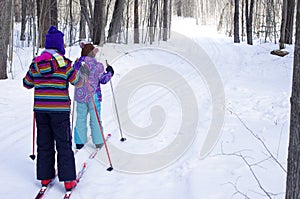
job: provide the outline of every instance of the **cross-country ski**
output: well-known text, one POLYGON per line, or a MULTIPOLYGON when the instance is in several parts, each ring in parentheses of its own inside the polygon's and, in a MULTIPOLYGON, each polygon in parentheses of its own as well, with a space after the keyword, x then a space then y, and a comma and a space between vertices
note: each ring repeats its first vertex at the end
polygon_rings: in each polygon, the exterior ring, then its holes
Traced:
POLYGON ((76 178, 77 185, 76 186, 72 188, 72 190, 66 192, 63 198, 64 199, 68 199, 72 196, 71 195, 78 185, 78 184, 80 181, 87 168, 87 164, 88 163, 84 162, 81 169, 80 170, 77 175, 76 178))
MULTIPOLYGON (((95 158, 95 157, 99 151, 103 148, 104 145, 103 145, 99 148, 94 149, 94 151, 90 154, 89 159, 91 159, 95 158)), ((111 134, 107 134, 107 136, 105 138, 105 142, 107 142, 111 136, 111 134)))

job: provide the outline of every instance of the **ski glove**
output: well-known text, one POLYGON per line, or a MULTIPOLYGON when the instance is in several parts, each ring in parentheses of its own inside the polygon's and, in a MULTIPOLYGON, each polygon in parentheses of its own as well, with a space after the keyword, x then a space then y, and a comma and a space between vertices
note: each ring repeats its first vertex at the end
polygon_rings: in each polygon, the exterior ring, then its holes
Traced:
POLYGON ((80 69, 81 74, 87 76, 87 78, 90 74, 90 72, 87 66, 83 63, 82 62, 80 69))
POLYGON ((114 71, 112 67, 113 66, 108 65, 106 68, 106 72, 110 72, 112 75, 113 76, 114 75, 114 71))

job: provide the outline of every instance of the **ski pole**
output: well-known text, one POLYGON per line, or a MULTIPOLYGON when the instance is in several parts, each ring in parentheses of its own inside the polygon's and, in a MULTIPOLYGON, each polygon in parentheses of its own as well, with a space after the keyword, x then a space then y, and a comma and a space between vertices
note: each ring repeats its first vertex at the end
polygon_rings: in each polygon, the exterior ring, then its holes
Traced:
MULTIPOLYGON (((123 137, 123 134, 120 121, 118 110, 117 106, 114 92, 112 82, 112 80, 110 80, 110 85, 112 93, 114 104, 116 112, 118 122, 120 133, 121 138, 120 141, 123 142, 127 139, 123 137)), ((107 61, 106 59, 106 65, 109 66, 110 66, 107 61)))
POLYGON ((104 144, 106 151, 108 159, 110 166, 111 167, 107 168, 107 171, 112 171, 113 169, 113 168, 110 156, 107 145, 103 131, 103 125, 102 127, 101 122, 99 114, 97 110, 93 94, 91 88, 89 81, 88 82, 87 77, 84 77, 86 82, 87 82, 88 90, 90 94, 94 108, 96 115, 97 119, 100 129, 100 130, 104 144))
POLYGON ((34 111, 33 118, 33 138, 32 149, 32 153, 29 157, 33 160, 35 160, 35 156, 36 158, 35 153, 35 126, 36 116, 34 111))

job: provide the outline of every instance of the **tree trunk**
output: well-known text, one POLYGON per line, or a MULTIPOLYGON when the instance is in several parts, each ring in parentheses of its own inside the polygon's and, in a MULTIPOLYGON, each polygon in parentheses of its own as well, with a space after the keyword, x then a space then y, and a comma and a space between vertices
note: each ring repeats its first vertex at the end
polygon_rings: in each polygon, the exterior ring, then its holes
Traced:
POLYGON ((136 0, 134 2, 134 43, 139 43, 139 2, 140 1, 136 0))
POLYGON ((200 5, 199 4, 199 0, 194 0, 196 1, 195 12, 196 21, 196 25, 199 25, 199 15, 200 17, 199 12, 200 5))
POLYGON ((286 26, 285 31, 286 31, 285 36, 285 43, 288 44, 292 44, 293 33, 294 23, 295 0, 288 0, 287 5, 287 13, 290 13, 287 16, 286 26))
POLYGON ((200 7, 201 21, 201 25, 206 25, 206 21, 205 10, 205 6, 203 1, 200 1, 200 7))
POLYGON ((18 0, 14 0, 14 8, 15 22, 21 22, 21 15, 20 10, 21 12, 20 1, 18 0))
POLYGON ((244 25, 245 24, 244 17, 245 16, 244 13, 244 1, 246 0, 242 0, 242 9, 241 20, 242 26, 241 24, 242 30, 242 41, 244 41, 245 30, 244 25))
POLYGON ((25 41, 26 39, 25 33, 26 27, 26 23, 27 19, 26 21, 27 13, 27 6, 28 0, 22 0, 22 6, 21 21, 21 32, 20 39, 21 41, 25 41))
POLYGON ((276 3, 274 3, 274 0, 272 0, 273 4, 272 8, 273 18, 273 31, 275 44, 277 44, 277 27, 276 18, 277 20, 276 15, 277 10, 276 7, 276 3))
POLYGON ((6 79, 8 78, 7 73, 7 53, 9 40, 10 34, 11 29, 10 31, 11 15, 11 11, 12 1, 8 0, 4 0, 0 1, 0 51, 2 52, 0 58, 0 79, 6 79))
POLYGON ((109 11, 112 1, 113 0, 109 0, 106 8, 106 12, 105 23, 105 27, 106 27, 108 20, 109 11))
POLYGON ((82 9, 81 7, 80 16, 79 35, 79 39, 81 40, 86 39, 86 28, 85 30, 86 26, 86 20, 82 10, 82 9))
POLYGON ((154 0, 151 0, 149 14, 149 26, 148 24, 149 30, 149 35, 150 43, 151 45, 154 40, 154 14, 155 16, 154 11, 154 0))
MULTIPOLYGON (((81 13, 81 17, 83 17, 82 21, 84 21, 84 25, 86 21, 86 23, 87 23, 90 34, 90 35, 93 39, 93 26, 92 22, 93 18, 92 14, 91 17, 88 11, 87 4, 86 0, 80 0, 81 13)), ((83 35, 83 33, 82 31, 80 35, 81 40, 82 38, 86 38, 87 37, 83 35)), ((84 26, 83 24, 81 28, 81 29, 84 29, 84 30, 80 30, 85 32, 85 24, 84 26)))
POLYGON ((42 0, 41 7, 39 26, 39 34, 40 40, 39 38, 40 43, 40 47, 44 48, 45 44, 45 35, 46 35, 49 28, 51 24, 51 9, 49 9, 50 7, 50 1, 46 0, 42 0))
POLYGON ((177 16, 181 17, 182 15, 182 2, 183 1, 179 0, 177 2, 177 16))
MULTIPOLYGON (((41 8, 41 4, 42 0, 36 0, 36 11, 37 21, 37 25, 36 29, 38 33, 40 30, 40 22, 41 8)), ((36 41, 36 48, 38 49, 40 46, 41 41, 40 40, 40 36, 37 36, 36 41)), ((34 18, 36 17, 34 16, 33 16, 34 18)), ((37 51, 38 53, 38 50, 37 51)))
POLYGON ((34 0, 32 0, 30 6, 31 4, 30 9, 32 25, 32 30, 30 30, 32 33, 32 45, 33 51, 32 49, 33 56, 34 58, 37 53, 38 51, 37 48, 38 50, 37 39, 37 29, 36 18, 38 18, 36 14, 36 8, 35 10, 36 5, 36 1, 34 0))
POLYGON ((73 14, 72 9, 73 11, 72 6, 72 2, 74 1, 70 0, 69 3, 69 7, 70 21, 69 26, 70 24, 69 35, 69 46, 72 46, 73 40, 73 14))
POLYGON ((15 5, 15 1, 13 0, 14 1, 10 1, 12 2, 10 15, 9 32, 9 43, 8 54, 9 68, 8 72, 11 73, 12 77, 12 79, 14 78, 13 73, 13 44, 14 30, 13 32, 14 28, 14 19, 15 7, 16 9, 15 5))
POLYGON ((267 42, 267 38, 269 37, 270 38, 272 26, 271 23, 272 25, 272 9, 271 0, 267 0, 266 15, 266 20, 265 18, 266 22, 265 35, 265 42, 267 42))
MULTIPOLYGON (((50 24, 57 27, 58 25, 58 13, 57 4, 57 0, 51 0, 50 7, 50 24)), ((71 0, 70 1, 71 6, 72 4, 71 0)))
POLYGON ((168 25, 169 33, 168 37, 170 38, 171 36, 171 32, 172 18, 172 8, 173 0, 170 0, 169 7, 169 24, 168 25))
POLYGON ((129 31, 130 15, 130 0, 127 0, 126 11, 126 30, 125 39, 125 43, 128 44, 129 36, 129 31))
POLYGON ((168 39, 168 30, 169 32, 168 25, 169 25, 168 22, 169 17, 168 16, 168 0, 164 0, 163 9, 163 41, 167 41, 168 39))
POLYGON ((37 0, 38 5, 37 6, 38 20, 38 30, 39 36, 38 43, 39 47, 43 48, 45 45, 45 35, 46 35, 48 30, 51 25, 56 25, 57 17, 58 16, 51 16, 51 13, 55 13, 55 9, 57 13, 57 3, 47 0, 37 0))
POLYGON ((253 45, 252 28, 253 14, 254 0, 251 0, 250 3, 250 9, 249 7, 249 3, 248 1, 250 0, 246 0, 246 8, 245 12, 246 16, 246 24, 247 40, 247 44, 252 45, 253 45))
POLYGON ((300 1, 298 1, 297 9, 296 26, 296 37, 294 53, 293 85, 292 86, 291 106, 290 125, 290 133, 288 153, 288 164, 286 186, 286 194, 285 199, 293 199, 300 198, 300 149, 299 151, 300 143, 300 102, 299 104, 300 98, 300 1))
POLYGON ((105 10, 106 6, 105 4, 105 0, 95 0, 94 8, 94 12, 93 29, 93 43, 97 45, 101 45, 102 46, 105 42, 105 10))
POLYGON ((239 0, 235 0, 235 4, 234 19, 234 43, 240 43, 239 32, 239 0))
POLYGON ((109 27, 108 36, 108 42, 111 43, 116 43, 118 39, 119 35, 121 32, 123 17, 123 12, 125 5, 125 0, 116 0, 113 14, 111 22, 109 27))
POLYGON ((148 26, 149 30, 149 36, 150 44, 152 44, 154 40, 155 36, 155 30, 157 26, 155 25, 157 25, 158 13, 158 0, 151 0, 150 7, 149 13, 150 11, 149 18, 149 22, 148 26))
POLYGON ((283 0, 282 10, 281 25, 280 33, 279 46, 280 49, 284 49, 285 40, 285 36, 286 30, 285 32, 287 20, 287 4, 288 6, 287 1, 289 0, 283 0))

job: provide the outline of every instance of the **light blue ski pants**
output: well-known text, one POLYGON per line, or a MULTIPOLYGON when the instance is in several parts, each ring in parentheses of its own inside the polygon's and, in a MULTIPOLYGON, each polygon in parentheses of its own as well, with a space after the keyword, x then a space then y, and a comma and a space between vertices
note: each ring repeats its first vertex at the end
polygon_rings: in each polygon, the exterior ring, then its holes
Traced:
MULTIPOLYGON (((100 127, 97 118, 93 103, 92 101, 84 103, 80 102, 77 102, 77 106, 76 108, 77 114, 76 123, 74 131, 74 138, 75 144, 84 144, 88 141, 87 136, 87 118, 89 112, 90 118, 90 126, 91 130, 92 140, 94 144, 99 144, 103 143, 103 139, 100 131, 100 127)), ((101 107, 101 103, 94 96, 95 105, 96 103, 96 108, 100 119, 101 107)))

